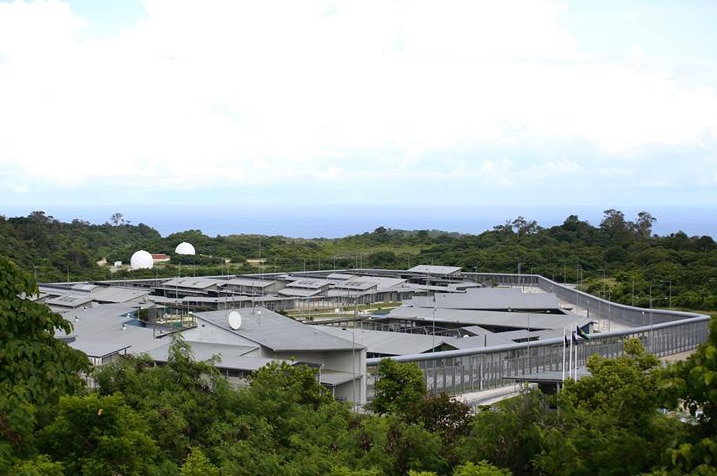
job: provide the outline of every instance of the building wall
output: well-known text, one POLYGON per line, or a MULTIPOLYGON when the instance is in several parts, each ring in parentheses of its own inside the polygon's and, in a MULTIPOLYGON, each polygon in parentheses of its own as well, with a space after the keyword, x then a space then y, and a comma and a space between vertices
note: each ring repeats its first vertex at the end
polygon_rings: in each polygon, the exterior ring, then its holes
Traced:
POLYGON ((340 394, 342 400, 352 401, 355 395, 358 399, 356 403, 362 404, 366 402, 366 348, 357 347, 356 349, 351 349, 338 351, 320 352, 313 352, 309 351, 299 352, 278 352, 271 355, 265 355, 265 357, 289 360, 294 359, 300 361, 322 364, 323 368, 342 372, 348 374, 355 374, 357 378, 355 382, 355 390, 350 383, 338 386, 335 393, 338 399, 340 394))

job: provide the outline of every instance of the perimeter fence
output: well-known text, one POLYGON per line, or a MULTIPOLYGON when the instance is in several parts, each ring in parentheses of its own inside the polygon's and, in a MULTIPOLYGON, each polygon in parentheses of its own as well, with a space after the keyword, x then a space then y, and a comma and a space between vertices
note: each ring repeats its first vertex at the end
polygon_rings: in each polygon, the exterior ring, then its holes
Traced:
MULTIPOLYGON (((606 357, 616 357, 624 353, 624 343, 626 339, 635 338, 642 340, 647 350, 660 358, 694 350, 708 338, 710 317, 706 315, 661 309, 647 309, 613 303, 537 275, 476 274, 475 278, 495 284, 531 288, 537 287, 546 292, 552 292, 562 301, 582 310, 598 319, 606 318, 630 327, 590 334, 590 340, 582 340, 573 351, 571 359, 563 337, 505 345, 391 357, 399 362, 415 362, 422 369, 428 392, 437 395, 444 392, 453 395, 487 390, 508 385, 515 379, 524 379, 527 375, 551 372, 568 372, 570 364, 583 368, 591 355, 596 354, 606 357)), ((367 395, 371 400, 380 358, 367 359, 367 395)))

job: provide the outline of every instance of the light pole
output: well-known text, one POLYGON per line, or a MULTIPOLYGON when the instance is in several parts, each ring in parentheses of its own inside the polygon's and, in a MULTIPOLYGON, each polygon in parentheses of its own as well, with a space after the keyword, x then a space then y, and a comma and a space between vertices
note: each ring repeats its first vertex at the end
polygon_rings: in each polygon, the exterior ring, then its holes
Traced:
MULTIPOLYGON (((603 268, 603 278, 602 295, 601 297, 603 300, 607 298, 606 285, 606 270, 607 269, 603 268)), ((601 319, 603 317, 602 314, 600 315, 601 319)))
POLYGON ((576 289, 578 288, 580 284, 579 279, 579 262, 580 261, 576 260, 576 289))
POLYGON ((668 300, 669 309, 673 308, 672 307, 671 302, 671 298, 672 294, 671 289, 672 282, 669 280, 667 280, 663 282, 667 282, 669 286, 669 302, 668 300))
POLYGON ((520 288, 521 284, 521 263, 522 265, 520 258, 518 258, 517 272, 518 276, 518 285, 520 288))
POLYGON ((649 338, 648 346, 650 351, 652 351, 653 347, 653 342, 652 344, 653 336, 653 310, 652 289, 652 285, 650 285, 649 290, 649 299, 650 303, 649 312, 649 323, 650 327, 649 338))
POLYGON ((530 332, 531 327, 530 324, 530 313, 528 313, 528 339, 527 343, 528 359, 528 374, 532 373, 532 357, 530 343, 531 339, 530 332))
POLYGON ((634 300, 635 296, 635 279, 633 274, 632 278, 632 282, 631 301, 631 306, 635 307, 634 306, 635 304, 634 300))
POLYGON ((433 304, 434 304, 432 316, 432 352, 435 352, 435 329, 436 307, 436 297, 434 293, 433 298, 433 304))

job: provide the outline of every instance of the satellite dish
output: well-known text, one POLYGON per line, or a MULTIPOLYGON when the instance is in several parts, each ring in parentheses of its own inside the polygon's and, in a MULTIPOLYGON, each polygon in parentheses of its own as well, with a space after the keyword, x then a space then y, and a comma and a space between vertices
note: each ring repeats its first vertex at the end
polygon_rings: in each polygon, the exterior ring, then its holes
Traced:
POLYGON ((242 319, 240 314, 236 311, 233 311, 229 313, 228 320, 229 325, 233 330, 237 330, 241 327, 242 323, 242 319))

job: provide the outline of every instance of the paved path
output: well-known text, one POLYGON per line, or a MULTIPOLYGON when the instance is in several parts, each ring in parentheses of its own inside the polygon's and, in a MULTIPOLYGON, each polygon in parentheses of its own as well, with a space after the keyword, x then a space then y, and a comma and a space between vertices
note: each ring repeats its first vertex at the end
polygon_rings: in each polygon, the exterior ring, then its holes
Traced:
POLYGON ((518 395, 526 389, 525 385, 519 384, 511 384, 511 385, 483 391, 479 392, 466 393, 458 395, 454 398, 474 408, 481 405, 490 405, 502 400, 513 397, 518 395))

